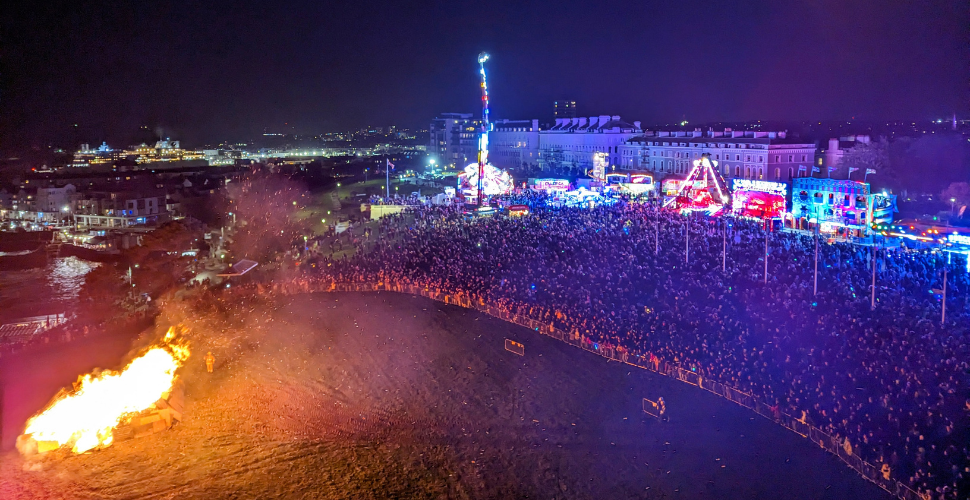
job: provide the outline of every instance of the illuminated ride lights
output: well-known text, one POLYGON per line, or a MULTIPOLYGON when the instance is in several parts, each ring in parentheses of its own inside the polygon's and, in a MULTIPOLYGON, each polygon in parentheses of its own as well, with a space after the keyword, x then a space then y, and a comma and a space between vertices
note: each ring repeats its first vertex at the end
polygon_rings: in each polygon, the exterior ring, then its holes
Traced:
POLYGON ((711 215, 721 212, 728 203, 729 197, 725 183, 716 170, 717 162, 710 159, 710 154, 704 153, 700 159, 694 160, 692 169, 687 177, 680 185, 676 194, 665 201, 664 207, 675 211, 686 212, 701 211, 711 215))
POLYGON ((511 193, 513 186, 513 180, 507 172, 497 168, 490 164, 487 164, 483 167, 476 163, 472 163, 465 167, 464 172, 458 175, 458 188, 461 193, 467 197, 478 195, 480 201, 481 195, 488 196, 502 195, 511 193), (480 177, 479 173, 484 171, 484 177, 480 177))
POLYGON ((478 57, 482 96, 482 126, 479 137, 478 162, 466 166, 463 173, 459 174, 458 185, 459 191, 467 198, 475 197, 475 203, 481 206, 486 204, 485 197, 511 193, 513 186, 513 181, 508 173, 499 169, 488 163, 488 136, 491 129, 487 79, 484 63, 489 59, 489 55, 483 51, 478 57))
POLYGON ((483 113, 482 128, 479 140, 478 165, 478 170, 476 178, 477 194, 477 203, 480 205, 484 204, 484 198, 485 192, 483 183, 486 176, 486 170, 488 151, 488 134, 490 130, 489 113, 489 105, 486 74, 484 64, 490 57, 487 53, 483 52, 478 55, 478 61, 480 68, 482 99, 483 113))

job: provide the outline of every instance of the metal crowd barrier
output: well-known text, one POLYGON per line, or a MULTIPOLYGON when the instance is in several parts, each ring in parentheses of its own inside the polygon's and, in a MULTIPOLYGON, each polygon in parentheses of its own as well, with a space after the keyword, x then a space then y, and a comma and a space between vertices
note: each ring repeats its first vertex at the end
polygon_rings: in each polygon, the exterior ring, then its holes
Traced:
POLYGON ((324 287, 303 286, 303 290, 346 292, 390 291, 429 298, 443 303, 477 310, 493 317, 519 325, 609 359, 667 376, 697 387, 747 408, 768 419, 772 420, 795 433, 806 438, 837 457, 863 477, 898 498, 905 500, 929 500, 930 496, 920 494, 909 487, 893 479, 886 480, 882 475, 880 468, 861 459, 857 454, 848 452, 838 440, 820 429, 781 411, 777 411, 754 396, 720 382, 706 379, 700 374, 663 361, 656 367, 646 359, 620 348, 595 344, 576 332, 566 332, 555 328, 553 324, 521 314, 514 314, 503 308, 489 304, 481 304, 466 294, 447 294, 424 287, 407 284, 382 282, 378 283, 331 283, 324 287))

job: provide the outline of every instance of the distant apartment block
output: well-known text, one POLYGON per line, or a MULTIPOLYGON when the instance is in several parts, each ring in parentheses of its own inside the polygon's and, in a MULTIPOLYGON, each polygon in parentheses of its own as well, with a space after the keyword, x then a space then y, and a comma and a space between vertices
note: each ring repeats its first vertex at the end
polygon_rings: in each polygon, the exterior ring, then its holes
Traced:
POLYGON ((460 168, 477 161, 478 141, 481 125, 480 120, 473 120, 471 113, 443 113, 432 121, 429 129, 430 141, 427 153, 436 157, 439 164, 460 168))

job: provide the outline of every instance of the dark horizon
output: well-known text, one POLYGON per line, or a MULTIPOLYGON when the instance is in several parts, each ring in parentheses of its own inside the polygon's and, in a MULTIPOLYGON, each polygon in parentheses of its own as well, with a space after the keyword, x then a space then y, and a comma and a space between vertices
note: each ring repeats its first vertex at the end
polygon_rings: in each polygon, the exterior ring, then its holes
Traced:
POLYGON ((418 6, 379 2, 331 7, 310 2, 279 4, 212 2, 202 4, 102 5, 80 7, 70 3, 14 5, 4 18, 0 62, 0 150, 50 144, 70 146, 82 142, 123 146, 140 132, 148 138, 158 135, 196 144, 250 138, 263 132, 314 133, 387 125, 421 128, 441 112, 479 112, 476 54, 487 50, 493 117, 550 121, 554 99, 576 99, 580 116, 610 114, 650 124, 729 121, 926 120, 969 115, 970 15, 962 3, 942 0, 915 5, 821 0, 782 5, 761 0, 743 5, 684 2, 673 4, 594 5, 577 2, 418 6))

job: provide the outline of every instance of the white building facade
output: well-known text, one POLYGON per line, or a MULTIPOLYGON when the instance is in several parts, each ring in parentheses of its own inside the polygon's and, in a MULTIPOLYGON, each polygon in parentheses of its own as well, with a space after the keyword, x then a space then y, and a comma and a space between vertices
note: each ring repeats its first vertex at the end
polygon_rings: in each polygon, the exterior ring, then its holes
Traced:
POLYGON ((493 122, 493 130, 489 135, 489 162, 499 168, 507 170, 511 168, 516 168, 529 165, 537 165, 539 157, 540 127, 537 119, 531 120, 505 120, 493 122))
POLYGON ((619 116, 602 115, 593 117, 559 118, 552 127, 542 130, 538 127, 538 120, 515 121, 507 120, 494 123, 494 130, 490 134, 490 161, 499 168, 510 168, 528 165, 560 173, 582 174, 592 168, 594 156, 598 153, 606 153, 610 165, 619 165, 620 146, 630 139, 641 135, 640 122, 629 123, 622 121, 619 116))
POLYGON ((719 173, 725 178, 740 178, 779 181, 788 181, 797 177, 810 176, 816 155, 816 144, 788 139, 785 132, 751 131, 737 131, 726 129, 722 131, 649 131, 628 140, 619 147, 616 170, 633 170, 651 172, 658 178, 684 176, 689 172, 693 161, 706 153, 716 162, 719 173))
POLYGON ((62 187, 46 187, 37 189, 36 202, 35 208, 40 212, 54 212, 69 211, 76 194, 76 187, 70 183, 62 187))

